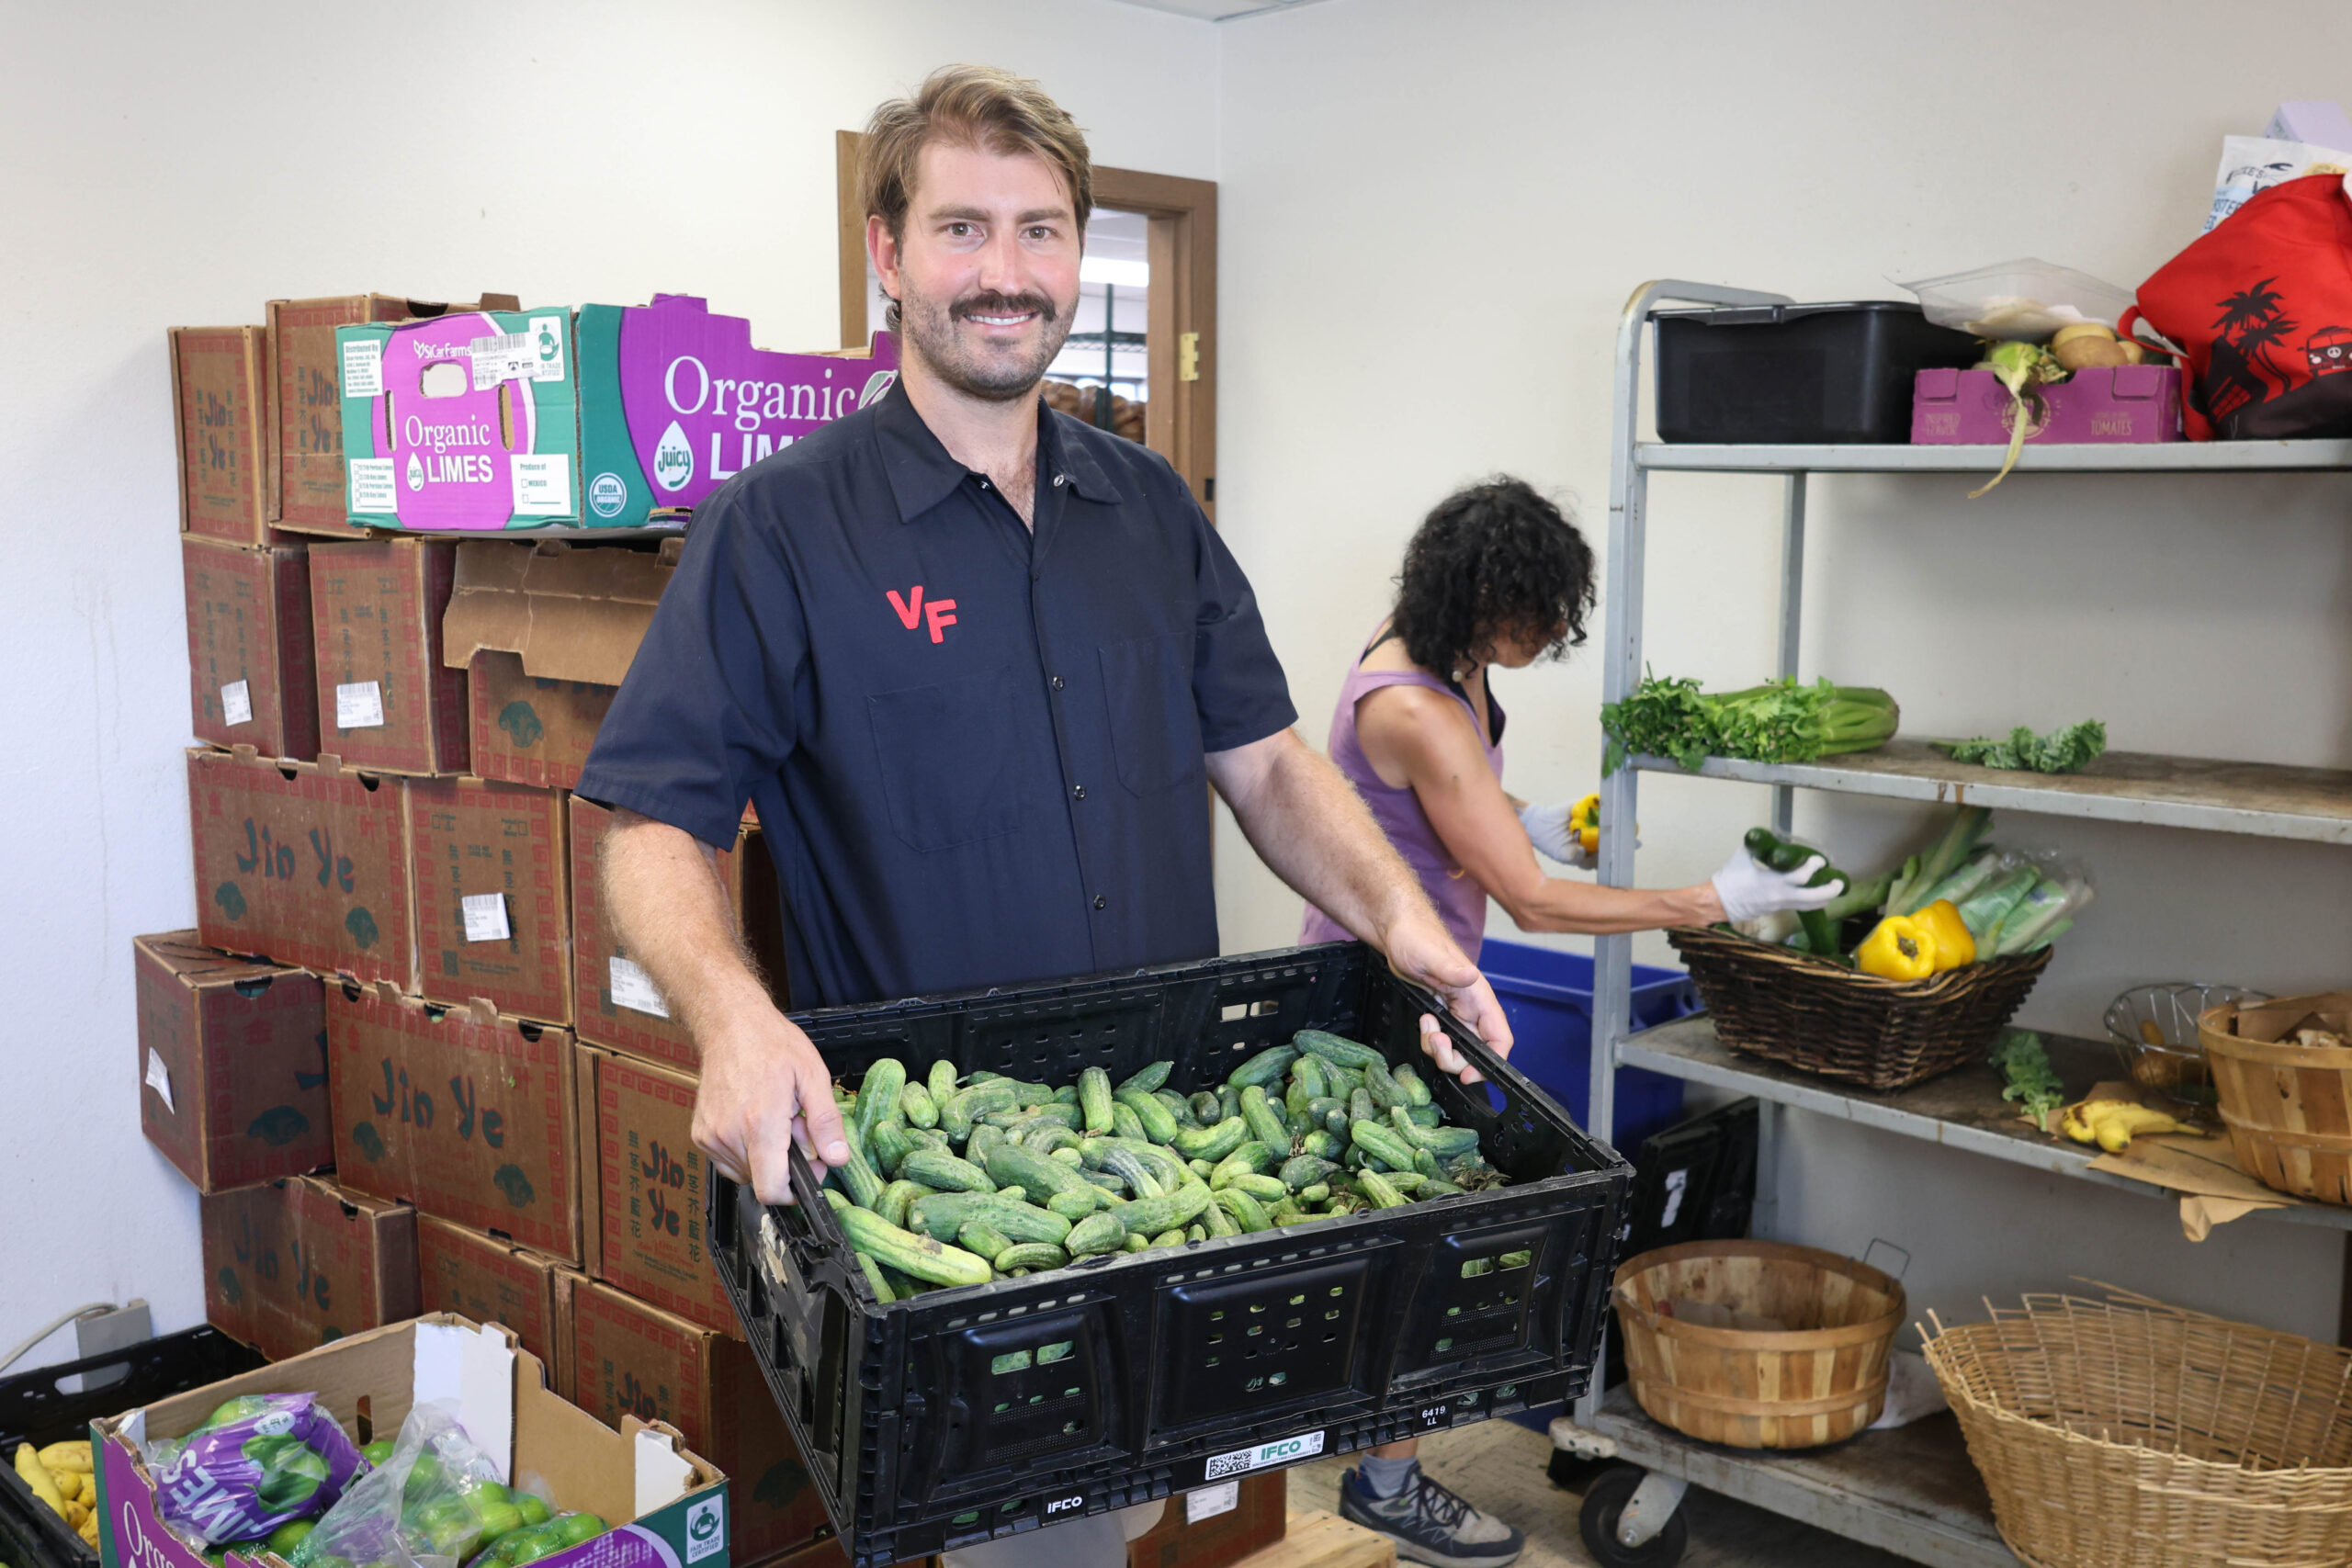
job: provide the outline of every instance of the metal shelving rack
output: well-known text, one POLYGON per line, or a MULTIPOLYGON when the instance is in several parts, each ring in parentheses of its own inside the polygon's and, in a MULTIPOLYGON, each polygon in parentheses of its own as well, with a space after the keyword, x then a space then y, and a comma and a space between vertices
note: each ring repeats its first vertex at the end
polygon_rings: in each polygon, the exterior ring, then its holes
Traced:
MULTIPOLYGON (((1623 1562, 1667 1568, 1679 1548, 1662 1537, 1687 1485, 1696 1483, 1940 1568, 2013 1564, 1950 1416, 1861 1437, 1824 1452, 1770 1455, 1699 1444, 1646 1420, 1623 1389, 1605 1400, 1596 1388, 1580 1404, 1561 1446, 1586 1453, 1612 1450, 1648 1472, 1617 1516, 1613 1540, 1623 1562)), ((1712 759, 1696 775, 1771 785, 1775 828, 1789 831, 1796 788, 2338 844, 2352 844, 2352 772, 2111 753, 2089 774, 2042 777, 1961 765, 1921 744, 1899 740, 1875 752, 1784 767, 1712 759)), ((1807 484, 1811 473, 1991 473, 2005 449, 1980 446, 1734 446, 1645 444, 1637 436, 1642 346, 1654 310, 1663 301, 1729 307, 1791 303, 1783 295, 1665 280, 1637 289, 1622 318, 1616 344, 1603 700, 1628 696, 1642 676, 1645 517, 1653 472, 1778 474, 1784 483, 1777 674, 1797 673, 1807 484)), ((1631 937, 1598 937, 1589 1130, 1605 1141, 1613 1135, 1613 1069, 1627 1065, 1757 1097, 1761 1108, 1756 1213, 1769 1216, 1779 1108, 1789 1105, 2061 1174, 2148 1193, 2159 1190, 2089 1169, 2090 1154, 2028 1134, 2003 1101, 1991 1068, 1965 1069, 1892 1095, 1864 1093, 1728 1052, 1703 1014, 1636 1033, 1630 1027, 1631 937)), ((2183 473, 2352 470, 2352 440, 2024 447, 2018 472, 2183 473)), ((1641 773, 1680 770, 1669 761, 1642 756, 1602 782, 1603 824, 1634 823, 1641 773)), ((1634 885, 1634 836, 1604 828, 1598 868, 1605 885, 1634 885)), ((2052 1039, 2052 1063, 2070 1078, 2113 1061, 2103 1044, 2052 1039)), ((2290 1223, 2352 1230, 2352 1212, 2304 1204, 2273 1211, 2290 1223)))

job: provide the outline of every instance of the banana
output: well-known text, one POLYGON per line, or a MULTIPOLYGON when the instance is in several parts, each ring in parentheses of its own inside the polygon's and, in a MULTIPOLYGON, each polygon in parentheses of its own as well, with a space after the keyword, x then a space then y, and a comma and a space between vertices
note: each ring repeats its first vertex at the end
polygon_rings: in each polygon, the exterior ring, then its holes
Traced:
POLYGON ((2183 1124, 2170 1115, 2124 1100, 2089 1100, 2066 1107, 2061 1116, 2061 1130, 2072 1140, 2084 1145, 2095 1144, 2107 1153, 2120 1154, 2137 1134, 2197 1134, 2199 1130, 2183 1124))

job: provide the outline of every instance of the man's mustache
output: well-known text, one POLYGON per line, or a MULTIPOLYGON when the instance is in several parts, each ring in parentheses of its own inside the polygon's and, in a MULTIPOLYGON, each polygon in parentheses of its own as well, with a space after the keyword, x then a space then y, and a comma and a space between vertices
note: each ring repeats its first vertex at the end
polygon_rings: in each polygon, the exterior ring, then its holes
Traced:
POLYGON ((1029 293, 1014 296, 990 292, 967 298, 952 307, 949 312, 952 320, 961 321, 976 314, 1010 316, 1035 312, 1044 322, 1052 323, 1057 318, 1057 313, 1052 301, 1041 294, 1029 293))

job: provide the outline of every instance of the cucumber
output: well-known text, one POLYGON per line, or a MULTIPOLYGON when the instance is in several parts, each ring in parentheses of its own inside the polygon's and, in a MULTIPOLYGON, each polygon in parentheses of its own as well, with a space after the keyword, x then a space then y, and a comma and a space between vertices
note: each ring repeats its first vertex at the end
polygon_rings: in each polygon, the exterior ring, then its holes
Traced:
POLYGON ((1220 1101, 1215 1093, 1204 1090, 1192 1096, 1188 1102, 1195 1123, 1204 1127, 1213 1127, 1226 1118, 1220 1101))
POLYGON ((897 1115, 899 1097, 907 1077, 905 1065, 897 1058, 886 1056, 873 1064, 867 1070, 859 1087, 855 1107, 855 1117, 861 1133, 870 1137, 875 1128, 897 1115))
POLYGON ((1290 1192, 1296 1193, 1313 1184, 1324 1181, 1331 1172, 1339 1168, 1337 1162, 1301 1153, 1283 1162, 1278 1173, 1278 1179, 1290 1192))
POLYGON ((1205 1128, 1184 1128, 1176 1134, 1172 1145, 1178 1154, 1191 1159, 1204 1159, 1214 1163, 1230 1154, 1250 1137, 1250 1128, 1245 1118, 1238 1115, 1205 1128))
POLYGON ((1077 1085, 1068 1084, 1057 1088, 1054 1093, 1055 1103, 1074 1107, 1080 1104, 1077 1085))
POLYGON ((1252 1141, 1242 1145, 1217 1164, 1209 1179, 1212 1190, 1223 1187, 1239 1175, 1262 1173, 1272 1168, 1275 1163, 1272 1151, 1263 1143, 1252 1141))
POLYGON ((1216 1091, 1218 1097, 1221 1120, 1239 1114, 1239 1089, 1229 1083, 1219 1086, 1216 1091))
POLYGON ((910 1210, 910 1230, 932 1237, 957 1235, 965 1224, 977 1218, 984 1221, 1014 1242, 1060 1242, 1071 1233, 1072 1222, 1050 1211, 1018 1202, 1009 1202, 997 1195, 944 1192, 916 1199, 910 1210))
POLYGON ((1154 1171, 1134 1151, 1115 1148, 1103 1155, 1103 1168, 1120 1178, 1137 1200, 1161 1197, 1167 1190, 1154 1171))
POLYGON ((935 1060, 929 1068, 926 1082, 929 1094, 935 1109, 942 1109, 957 1089, 957 1075, 952 1063, 943 1058, 935 1060))
POLYGON ((974 1127, 963 1151, 963 1156, 973 1163, 984 1166, 987 1152, 1002 1145, 1007 1139, 1002 1128, 983 1123, 974 1127))
POLYGON ((1167 1111, 1178 1127, 1197 1124, 1187 1099, 1172 1090, 1163 1089, 1153 1092, 1153 1096, 1167 1111))
POLYGON ((1426 1146, 1415 1150, 1414 1170, 1422 1176, 1434 1178, 1441 1174, 1441 1168, 1437 1158, 1426 1146))
POLYGON ((1319 1127, 1301 1136, 1298 1141, 1299 1152, 1335 1161, 1342 1157, 1348 1146, 1343 1134, 1319 1127))
POLYGON ((1367 1119, 1351 1122, 1350 1133, 1351 1143, 1368 1155, 1399 1170, 1410 1169, 1414 1164, 1411 1148, 1401 1136, 1382 1122, 1367 1119))
POLYGON ((1405 1103, 1404 1093, 1387 1071, 1384 1062, 1368 1066, 1364 1071, 1365 1086, 1374 1106, 1384 1114, 1393 1107, 1405 1103))
POLYGON ((1100 1189, 1082 1181, 1076 1190, 1056 1193, 1046 1201, 1049 1212, 1073 1223, 1083 1219, 1096 1211, 1103 1201, 1100 1189))
POLYGON ((1367 1170, 1359 1174, 1357 1179, 1360 1189, 1374 1206, 1384 1209, 1404 1206, 1408 1201, 1388 1179, 1378 1173, 1367 1170))
POLYGON ((1431 1090, 1411 1063, 1402 1063, 1389 1069, 1391 1078, 1405 1093, 1407 1104, 1423 1108, 1432 1103, 1431 1090))
POLYGON ((1213 1174, 1216 1168, 1212 1162, 1204 1158, 1195 1157, 1187 1161, 1187 1165, 1193 1174, 1205 1182, 1213 1174))
POLYGON ((1113 1134, 1140 1142, 1148 1142, 1143 1123, 1136 1111, 1126 1103, 1114 1096, 1113 1111, 1113 1134))
POLYGON ((955 1152, 952 1145, 944 1134, 933 1128, 908 1127, 907 1134, 912 1145, 955 1152))
POLYGON ((1079 1148, 1080 1138, 1078 1133, 1057 1122, 1046 1121, 1021 1143, 1021 1146, 1037 1154, 1050 1156, 1059 1150, 1079 1148))
POLYGON ((841 1173, 850 1197, 856 1205, 871 1211, 878 1201, 885 1183, 869 1161, 857 1138, 851 1136, 845 1138, 849 1156, 847 1162, 841 1168, 841 1173))
POLYGON ((1129 1232, 1121 1245, 1121 1251, 1131 1254, 1139 1253, 1148 1249, 1150 1244, 1147 1237, 1138 1233, 1129 1232))
POLYGON ((942 1191, 992 1192, 998 1185, 982 1167, 962 1157, 934 1150, 922 1149, 910 1152, 902 1167, 905 1177, 942 1191))
POLYGON ((1124 1150, 1138 1158, 1163 1189, 1171 1190, 1192 1179, 1189 1165, 1169 1149, 1146 1140, 1129 1140, 1114 1138, 1088 1140, 1102 1155, 1114 1150, 1124 1150))
POLYGON ((1468 1128, 1443 1127, 1425 1128, 1412 1120, 1408 1106, 1391 1108, 1391 1122, 1408 1145, 1426 1151, 1439 1158, 1453 1157, 1476 1150, 1479 1144, 1477 1133, 1468 1128))
POLYGON ((1294 1045, 1279 1045, 1261 1051, 1232 1070, 1227 1081, 1239 1090, 1254 1085, 1261 1087, 1279 1082, 1299 1054, 1294 1045))
POLYGON ((1327 1032, 1318 1030, 1301 1030, 1294 1038, 1294 1044, 1302 1051, 1311 1053, 1328 1062, 1360 1072, 1372 1066, 1385 1065, 1385 1058, 1375 1049, 1327 1032))
POLYGON ((1426 1128, 1440 1126, 1442 1121, 1442 1113, 1432 1105, 1415 1105, 1405 1107, 1408 1116, 1417 1125, 1426 1128))
POLYGON ((985 1196, 993 1196, 1008 1202, 1026 1203, 1028 1200, 1026 1190, 1017 1184, 1000 1188, 992 1194, 979 1194, 985 1196))
POLYGON ((938 1120, 937 1104, 923 1083, 910 1080, 900 1091, 899 1107, 900 1113, 910 1127, 928 1129, 936 1127, 938 1120))
POLYGON ((1280 1099, 1289 1120, 1295 1123, 1303 1122, 1307 1117, 1307 1109, 1314 1097, 1307 1092, 1308 1087, 1294 1074, 1280 1099))
POLYGON ((989 1152, 985 1175, 999 1186, 1020 1186, 1040 1204, 1055 1194, 1070 1192, 1088 1185, 1068 1167, 1035 1152, 1009 1144, 989 1152))
POLYGON ((1261 1232, 1271 1228, 1271 1222, 1262 1207, 1252 1195, 1237 1188, 1228 1187, 1218 1190, 1213 1195, 1213 1202, 1224 1211, 1241 1231, 1247 1233, 1261 1232))
POLYGON ((912 1278, 947 1286, 985 1284, 994 1274, 989 1261, 964 1250, 892 1225, 869 1211, 854 1207, 837 1212, 836 1216, 854 1249, 912 1278))
POLYGON ((932 1194, 935 1190, 916 1181, 902 1179, 893 1180, 884 1188, 874 1206, 875 1213, 889 1223, 903 1227, 907 1224, 910 1207, 916 1199, 932 1194))
POLYGON ((1250 1137, 1278 1151, 1286 1152, 1291 1145, 1292 1136, 1288 1125, 1272 1105, 1262 1087, 1253 1084, 1244 1088, 1241 1096, 1241 1114, 1247 1124, 1250 1137))
POLYGON ((996 1256, 994 1265, 1000 1271, 1009 1274, 1023 1269, 1040 1271, 1062 1268, 1068 1264, 1069 1256, 1061 1247, 1045 1243, 1024 1243, 1014 1245, 996 1256))
POLYGON ((1329 1096, 1329 1078, 1324 1062, 1318 1057, 1303 1054, 1293 1065, 1290 1071, 1293 1083, 1302 1087, 1308 1100, 1329 1096))
POLYGON ((1083 1179, 1102 1192, 1113 1197, 1124 1198, 1128 1195, 1126 1183, 1115 1174, 1081 1166, 1077 1172, 1083 1179))
POLYGON ((1081 1073, 1078 1088, 1080 1103, 1083 1111, 1085 1132, 1091 1134, 1104 1134, 1112 1131, 1112 1089, 1107 1073, 1100 1066, 1090 1066, 1081 1073))
POLYGON ((1367 1088, 1357 1088, 1350 1096, 1349 1113, 1351 1123, 1357 1121, 1379 1121, 1383 1115, 1367 1088))
POLYGON ((988 1222, 985 1217, 976 1217, 966 1222, 957 1232, 957 1243, 966 1249, 992 1262, 1001 1254, 1010 1249, 1014 1244, 1011 1238, 988 1222))
POLYGON ((1277 1201, 1289 1195, 1289 1189, 1276 1177, 1249 1174, 1233 1177, 1222 1190, 1240 1190, 1267 1202, 1277 1201))
POLYGON ((1151 1093, 1130 1089, 1122 1089, 1114 1097, 1114 1103, 1128 1107, 1138 1122, 1145 1134, 1151 1142, 1165 1145, 1174 1138, 1177 1129, 1175 1120, 1166 1106, 1151 1093))
POLYGON ((1309 1100, 1306 1110, 1307 1119, 1311 1124, 1324 1127, 1344 1136, 1346 1122, 1349 1118, 1348 1101, 1334 1096, 1323 1095, 1309 1100))
POLYGON ((940 1126, 951 1139, 959 1142, 968 1139, 977 1122, 984 1115, 1012 1109, 1016 1100, 1016 1088, 1008 1080, 998 1078, 976 1084, 955 1094, 940 1110, 940 1126))
POLYGON ((1416 1196, 1419 1201, 1426 1201, 1438 1197, 1460 1195, 1466 1190, 1442 1178, 1432 1177, 1425 1180, 1416 1196))
POLYGON ((1213 1201, 1204 1212, 1206 1231, 1211 1238, 1219 1238, 1241 1234, 1241 1230, 1228 1209, 1220 1201, 1216 1201, 1213 1194, 1213 1201))
POLYGON ((1209 1188, 1194 1182, 1160 1197, 1134 1200, 1111 1211, 1131 1234, 1155 1235, 1172 1227, 1180 1229, 1200 1216, 1212 1200, 1209 1188))
POLYGON ((1132 1090, 1148 1094, 1162 1087, 1172 1072, 1173 1062, 1169 1059, 1151 1063, 1117 1085, 1114 1094, 1132 1090))
POLYGON ((1330 1092, 1336 1099, 1348 1100, 1355 1090, 1363 1087, 1363 1073, 1327 1062, 1327 1070, 1330 1084, 1330 1092))
POLYGON ((1125 1226, 1114 1213, 1102 1212, 1087 1217, 1070 1230, 1063 1245, 1072 1258, 1121 1249, 1127 1235, 1125 1226))
POLYGON ((876 1169, 887 1178, 895 1179, 904 1156, 916 1146, 903 1122, 894 1118, 878 1123, 865 1135, 870 1158, 876 1169))
POLYGON ((878 1301, 886 1305, 899 1298, 890 1286, 880 1265, 870 1254, 854 1250, 853 1255, 857 1260, 878 1301))
POLYGON ((1325 1203, 1331 1197, 1331 1189, 1328 1182, 1317 1181, 1300 1190, 1295 1195, 1301 1204, 1310 1208, 1325 1203))
POLYGON ((830 1207, 837 1213, 848 1208, 855 1206, 846 1195, 831 1188, 823 1189, 823 1194, 830 1207))
MULTIPOLYGON (((1201 1222, 1195 1222, 1184 1229, 1183 1237, 1186 1242, 1197 1242, 1208 1239, 1206 1225, 1201 1222)), ((1213 1202, 1208 1208, 1216 1209, 1213 1202)))
POLYGON ((1073 1142, 1060 1145, 1048 1152, 1048 1157, 1070 1167, 1074 1170, 1078 1169, 1082 1162, 1078 1143, 1073 1142))

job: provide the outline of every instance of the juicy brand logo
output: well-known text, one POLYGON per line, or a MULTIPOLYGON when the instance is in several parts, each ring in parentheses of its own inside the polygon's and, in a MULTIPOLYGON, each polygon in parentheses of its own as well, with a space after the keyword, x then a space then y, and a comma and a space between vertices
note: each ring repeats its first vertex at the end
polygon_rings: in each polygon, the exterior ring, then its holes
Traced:
POLYGON ((957 624, 957 618, 953 613, 957 606, 954 599, 936 599, 925 604, 923 585, 918 584, 912 588, 910 598, 902 598, 896 589, 886 591, 890 604, 906 629, 914 630, 921 624, 927 624, 932 644, 944 643, 945 627, 957 624))
POLYGON ((653 465, 655 480, 666 490, 676 490, 690 482, 694 476, 695 460, 692 446, 677 421, 672 420, 657 445, 653 465))

